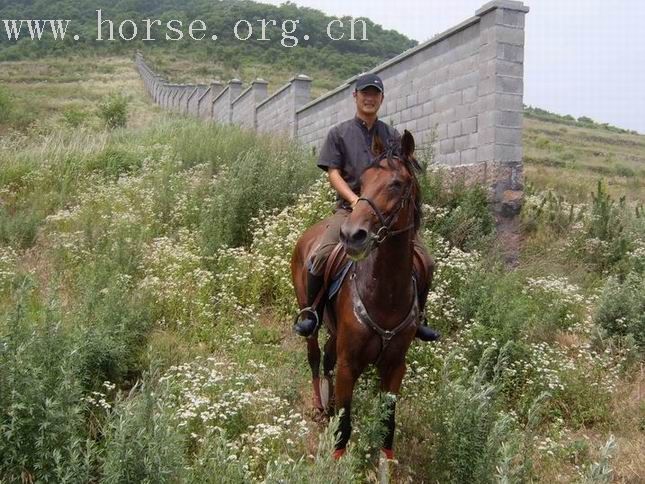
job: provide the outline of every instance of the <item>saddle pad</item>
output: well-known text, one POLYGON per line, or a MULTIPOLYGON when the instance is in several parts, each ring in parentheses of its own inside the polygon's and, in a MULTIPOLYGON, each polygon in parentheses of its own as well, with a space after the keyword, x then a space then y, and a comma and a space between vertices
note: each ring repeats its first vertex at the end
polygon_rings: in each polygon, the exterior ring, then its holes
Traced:
POLYGON ((342 268, 333 275, 332 281, 329 288, 328 295, 330 301, 338 292, 347 274, 353 263, 353 260, 348 260, 340 267, 342 268))

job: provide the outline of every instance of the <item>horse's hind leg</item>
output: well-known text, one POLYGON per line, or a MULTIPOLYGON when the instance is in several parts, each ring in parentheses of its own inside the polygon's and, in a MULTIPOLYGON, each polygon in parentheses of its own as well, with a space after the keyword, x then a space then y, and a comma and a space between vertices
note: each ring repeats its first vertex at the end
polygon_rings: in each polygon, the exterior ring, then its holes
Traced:
POLYGON ((318 334, 317 332, 307 339, 307 352, 308 362, 310 366, 312 375, 313 399, 313 405, 315 409, 321 412, 325 410, 321 402, 319 373, 320 367, 321 353, 318 341, 318 334))
POLYGON ((327 413, 331 413, 333 410, 333 371, 336 364, 336 340, 335 335, 330 335, 324 347, 323 368, 323 377, 321 381, 321 399, 323 407, 327 413))
MULTIPOLYGON (((398 395, 404 374, 406 370, 405 361, 393 366, 380 366, 379 371, 381 383, 381 391, 393 394, 398 395)), ((388 459, 394 459, 393 448, 393 444, 395 429, 395 423, 396 401, 394 398, 388 400, 385 414, 382 419, 387 431, 382 449, 388 459)))

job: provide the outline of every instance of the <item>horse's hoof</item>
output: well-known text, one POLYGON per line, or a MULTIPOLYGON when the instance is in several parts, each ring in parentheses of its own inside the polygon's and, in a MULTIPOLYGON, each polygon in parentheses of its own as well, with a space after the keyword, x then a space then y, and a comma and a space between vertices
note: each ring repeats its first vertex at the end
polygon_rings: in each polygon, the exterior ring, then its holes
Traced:
POLYGON ((311 417, 314 422, 320 425, 325 425, 328 421, 329 420, 328 416, 326 412, 323 408, 320 408, 314 407, 311 412, 311 417))
POLYGON ((392 449, 390 449, 382 448, 381 451, 383 457, 388 460, 395 460, 394 453, 392 449))
POLYGON ((333 454, 333 458, 334 460, 338 460, 345 454, 346 450, 346 448, 341 448, 343 449, 336 449, 333 454))

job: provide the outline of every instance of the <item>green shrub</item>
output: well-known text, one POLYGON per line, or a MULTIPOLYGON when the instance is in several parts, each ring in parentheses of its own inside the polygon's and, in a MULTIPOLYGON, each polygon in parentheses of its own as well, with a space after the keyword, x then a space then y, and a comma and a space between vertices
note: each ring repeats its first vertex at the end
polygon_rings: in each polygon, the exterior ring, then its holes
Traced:
POLYGON ((489 240, 495 229, 495 223, 488 197, 485 189, 479 186, 469 187, 462 185, 455 185, 446 189, 442 174, 437 173, 421 177, 422 196, 424 204, 432 208, 433 213, 425 217, 425 226, 449 241, 451 245, 463 250, 470 250, 479 248, 489 240))
POLYGON ((490 482, 519 482, 530 478, 532 465, 531 460, 532 430, 538 423, 536 404, 533 409, 526 429, 522 429, 516 417, 502 410, 497 378, 503 374, 506 363, 503 349, 497 361, 491 359, 493 352, 487 351, 472 374, 456 375, 451 374, 449 360, 444 368, 440 385, 430 407, 429 421, 433 437, 431 469, 433 476, 438 482, 460 483, 471 482, 485 483, 490 482), (492 364, 494 377, 490 376, 492 364))
POLYGON ((613 471, 611 464, 612 457, 613 459, 618 449, 615 437, 611 435, 599 452, 599 459, 588 466, 587 470, 584 477, 584 482, 591 484, 608 484, 614 480, 612 477, 613 471))
POLYGON ((122 147, 108 147, 87 161, 86 167, 91 170, 97 170, 112 178, 117 178, 122 174, 132 172, 141 167, 142 163, 141 156, 136 153, 122 147))
POLYGON ((208 253, 213 253, 215 249, 224 245, 229 246, 248 245, 251 241, 251 220, 262 211, 284 207, 295 200, 296 196, 313 183, 318 170, 310 160, 304 168, 301 151, 281 150, 271 151, 257 147, 251 150, 238 154, 237 158, 218 174, 218 181, 210 201, 202 213, 201 229, 204 247, 208 253))
POLYGON ((112 94, 100 103, 98 115, 103 120, 107 127, 111 129, 121 127, 125 127, 127 123, 128 98, 120 94, 112 94))
MULTIPOLYGON (((522 331, 528 329, 539 310, 534 301, 522 291, 523 287, 519 276, 515 274, 504 275, 498 271, 488 271, 483 270, 471 275, 462 292, 457 297, 457 305, 464 321, 474 320, 478 322, 478 334, 486 339, 494 338, 502 345, 511 340, 517 339, 522 331)), ((477 361, 482 354, 476 354, 473 361, 477 361)))
POLYGON ((105 446, 102 469, 104 482, 110 483, 131 482, 150 482, 159 483, 180 481, 186 464, 184 457, 185 436, 173 425, 169 411, 157 396, 164 388, 153 388, 149 376, 139 392, 136 386, 124 399, 117 401, 105 429, 105 446))
POLYGON ((624 260, 632 247, 633 240, 626 231, 626 219, 627 213, 625 197, 621 198, 618 203, 609 195, 602 181, 598 180, 596 193, 592 193, 590 216, 585 219, 583 230, 583 237, 579 237, 574 246, 577 253, 582 255, 585 260, 600 271, 607 270, 614 267, 624 260))
MULTIPOLYGON (((226 483, 249 482, 248 464, 243 456, 239 457, 231 453, 228 445, 230 444, 221 434, 213 434, 208 437, 206 442, 191 459, 191 465, 186 467, 185 477, 184 482, 188 482, 196 484, 216 481, 226 483)), ((274 482, 269 480, 266 482, 274 482)))
POLYGON ((538 136, 535 141, 535 145, 537 148, 544 149, 548 148, 548 147, 551 143, 551 141, 547 138, 542 136, 538 136))
POLYGON ((598 302, 594 316, 594 321, 607 332, 609 336, 623 337, 631 336, 642 353, 645 351, 645 274, 629 273, 625 279, 621 281, 618 277, 612 277, 608 279, 598 302))
POLYGON ((243 251, 238 248, 222 249, 217 251, 213 271, 216 275, 218 308, 228 307, 234 301, 245 306, 257 308, 264 306, 271 305, 286 316, 292 314, 296 309, 291 278, 290 259, 296 237, 309 227, 329 214, 333 201, 333 196, 328 181, 321 176, 309 189, 307 193, 299 196, 296 204, 279 211, 261 212, 251 225, 253 241, 249 249, 243 251), (237 274, 245 274, 245 278, 239 278, 237 274))
POLYGON ((64 124, 68 127, 73 128, 77 128, 85 122, 89 115, 87 112, 80 109, 76 107, 69 107, 63 111, 63 118, 64 124))
POLYGON ((616 174, 619 176, 631 178, 636 176, 636 173, 634 169, 628 166, 620 164, 616 164, 614 168, 616 174))
POLYGON ((620 237, 623 231, 623 224, 620 215, 621 210, 625 205, 625 199, 621 198, 618 206, 606 190, 606 188, 602 181, 598 181, 596 193, 592 193, 591 217, 586 228, 587 236, 599 239, 605 241, 612 241, 620 237))
POLYGON ((564 151, 558 154, 561 161, 567 162, 571 162, 575 161, 576 157, 575 153, 571 151, 564 151))
POLYGON ((0 242, 19 247, 24 248, 32 247, 35 241, 38 229, 42 222, 43 216, 40 210, 25 208, 17 212, 12 213, 0 205, 0 242))
POLYGON ((141 352, 145 346, 147 336, 152 324, 151 314, 154 310, 154 306, 146 306, 140 294, 133 290, 129 277, 122 277, 133 269, 127 265, 134 254, 129 250, 125 250, 122 256, 109 254, 112 247, 107 247, 107 254, 92 259, 88 258, 78 270, 71 273, 75 279, 73 288, 75 299, 73 318, 76 337, 82 346, 78 359, 78 374, 88 389, 96 390, 106 380, 119 384, 137 377, 142 359, 141 352))
POLYGON ((577 368, 567 368, 559 371, 562 384, 562 389, 556 393, 557 401, 553 402, 554 411, 573 428, 587 428, 609 421, 612 404, 612 394, 614 382, 605 369, 598 365, 591 364, 587 361, 582 361, 577 368))
POLYGON ((328 424, 320 436, 318 446, 313 461, 308 461, 304 456, 295 462, 286 462, 282 459, 276 459, 267 466, 266 482, 270 483, 287 482, 306 482, 312 484, 351 484, 365 482, 364 474, 361 470, 361 456, 350 444, 346 453, 339 461, 333 461, 332 454, 336 440, 335 432, 339 421, 339 414, 330 419, 328 424))
POLYGON ((557 235, 561 235, 569 233, 572 225, 583 220, 584 210, 572 203, 568 203, 563 195, 559 195, 549 190, 538 203, 525 203, 522 209, 521 217, 524 228, 528 231, 533 232, 537 231, 540 227, 545 228, 557 235))
POLYGON ((52 301, 47 308, 42 306, 36 300, 35 288, 29 279, 24 279, 18 292, 15 306, 6 318, 0 319, 0 422, 0 475, 9 482, 52 482, 89 481, 94 452, 86 431, 84 393, 77 371, 80 347, 61 321, 61 313, 52 301))

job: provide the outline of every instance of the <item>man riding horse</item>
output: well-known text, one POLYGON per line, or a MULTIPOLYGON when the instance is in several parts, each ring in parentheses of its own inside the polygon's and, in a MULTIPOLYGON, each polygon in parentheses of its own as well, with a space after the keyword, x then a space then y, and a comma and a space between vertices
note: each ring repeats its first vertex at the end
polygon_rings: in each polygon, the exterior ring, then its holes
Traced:
MULTIPOLYGON (((294 324, 294 329, 297 334, 308 337, 314 334, 322 320, 327 294, 319 294, 323 288, 325 265, 330 254, 340 240, 340 228, 359 200, 361 173, 382 156, 387 147, 396 148, 400 146, 401 137, 397 130, 378 119, 377 114, 384 98, 384 89, 382 80, 376 74, 364 74, 357 78, 353 95, 356 107, 355 117, 332 127, 320 152, 317 165, 327 171, 330 183, 337 193, 337 203, 333 215, 328 218, 325 230, 319 241, 318 246, 307 262, 307 307, 300 312, 304 317, 294 324)), ((440 335, 428 326, 424 315, 422 324, 418 326, 416 337, 423 341, 436 341, 440 335)), ((426 266, 433 268, 434 264, 417 234, 414 239, 415 252, 423 261, 426 266)), ((418 289, 419 306, 423 314, 429 288, 429 284, 419 284, 418 289)))

